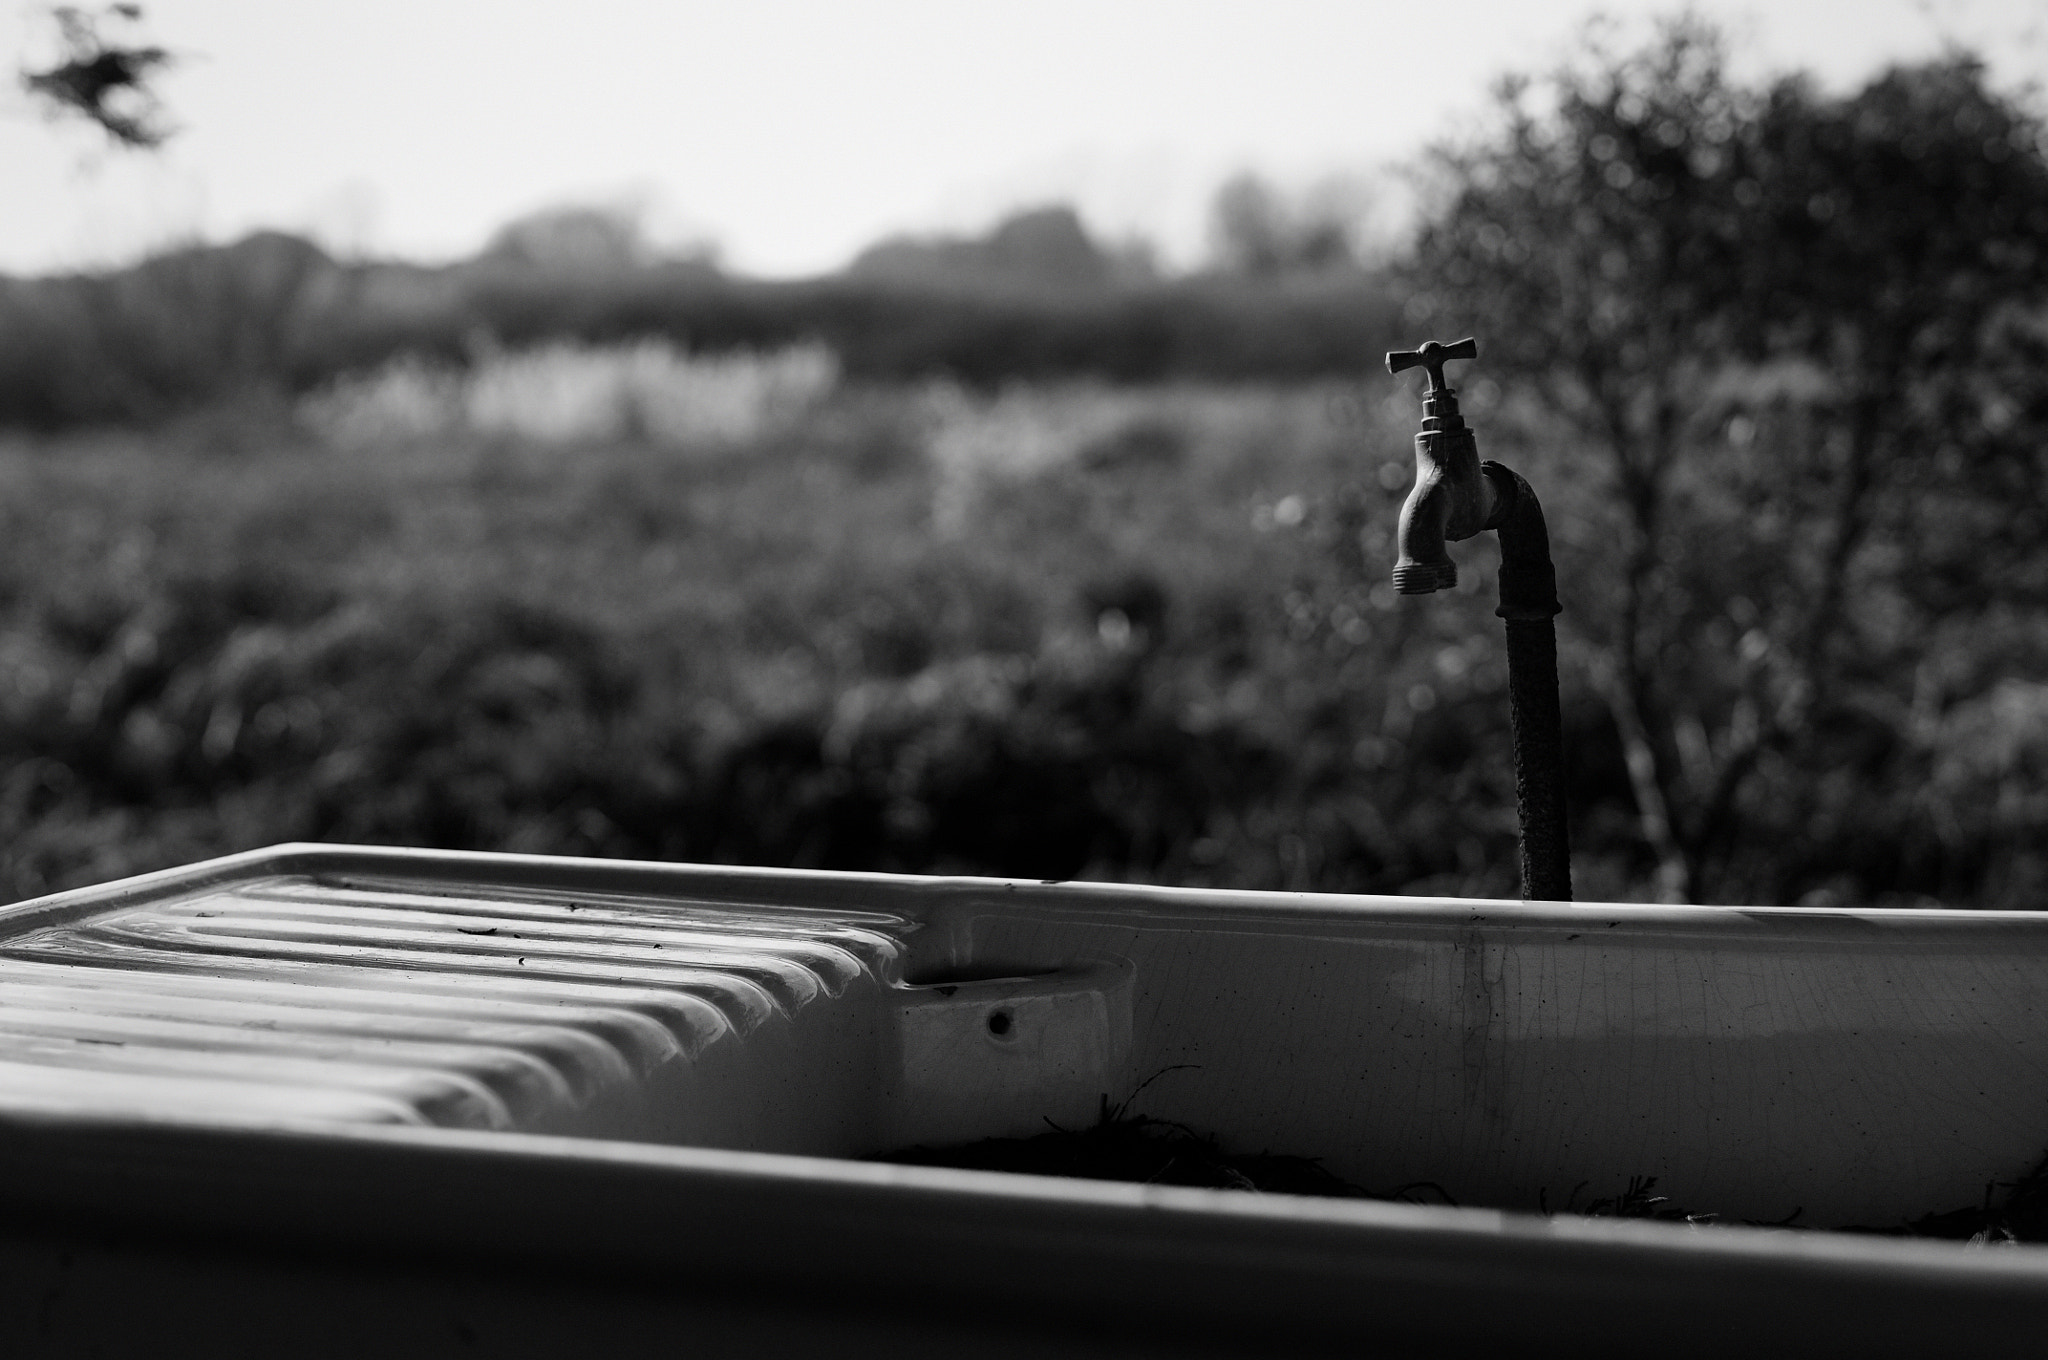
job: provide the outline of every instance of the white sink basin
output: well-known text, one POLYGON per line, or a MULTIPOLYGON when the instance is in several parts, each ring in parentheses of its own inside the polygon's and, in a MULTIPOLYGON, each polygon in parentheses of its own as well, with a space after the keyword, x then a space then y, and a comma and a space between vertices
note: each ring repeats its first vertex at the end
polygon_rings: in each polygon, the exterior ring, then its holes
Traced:
POLYGON ((1812 1348, 2017 1337, 2048 1321, 2048 1253, 1800 1232, 1539 1217, 1652 1177, 1671 1203, 1733 1221, 1881 1227, 1977 1203, 2048 1153, 2048 914, 1573 906, 920 879, 297 846, 25 903, 0 913, 0 1150, 17 1283, 94 1266, 59 1298, 95 1299, 49 1335, 118 1349, 150 1338, 130 1303, 141 1290, 206 1344, 254 1346, 295 1319, 362 1312, 378 1353, 435 1353, 443 1322, 510 1353, 603 1314, 612 1350, 629 1354, 645 1327, 736 1328, 760 1354, 871 1333, 874 1344, 1011 1342, 1021 1355, 1211 1345, 1238 1352, 1349 1350, 1364 1339, 1487 1344, 1549 1338, 1583 1353, 1628 1352, 1652 1309, 1661 1354, 1794 1339, 1812 1348), (893 1150, 1079 1127, 1144 1085, 1137 1107, 1248 1152, 1300 1153, 1373 1190, 1430 1182, 1470 1209, 1097 1184, 851 1161, 893 1150), (297 1302, 277 1314, 201 1304, 246 1293, 258 1277, 297 1302), (801 1319, 745 1299, 804 1299, 801 1319))

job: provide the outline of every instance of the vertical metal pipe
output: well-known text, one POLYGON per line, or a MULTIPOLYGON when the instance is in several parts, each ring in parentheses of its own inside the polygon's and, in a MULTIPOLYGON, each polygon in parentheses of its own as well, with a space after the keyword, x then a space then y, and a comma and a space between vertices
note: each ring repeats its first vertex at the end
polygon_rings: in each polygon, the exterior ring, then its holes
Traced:
POLYGON ((1486 462, 1481 468, 1495 490, 1495 509, 1486 526, 1497 531, 1501 547, 1498 616, 1505 620, 1510 711, 1521 838, 1522 895, 1529 900, 1570 901, 1572 894, 1563 776, 1562 736, 1554 617, 1561 612, 1546 525, 1538 500, 1525 479, 1498 463, 1486 462))
POLYGON ((1550 620, 1507 620, 1506 624, 1509 696, 1516 775, 1516 791, 1521 831, 1521 873, 1523 897, 1533 901, 1571 901, 1573 896, 1562 775, 1561 721, 1558 694, 1555 626, 1550 620))

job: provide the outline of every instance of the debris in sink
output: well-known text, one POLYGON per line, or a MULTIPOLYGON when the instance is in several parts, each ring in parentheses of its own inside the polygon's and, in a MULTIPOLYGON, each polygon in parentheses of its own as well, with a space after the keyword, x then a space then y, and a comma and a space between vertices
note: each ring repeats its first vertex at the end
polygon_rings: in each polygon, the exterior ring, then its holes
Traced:
POLYGON ((1898 1228, 1848 1230, 1886 1235, 1923 1237, 1961 1241, 1972 1247, 1998 1247, 2048 1243, 2048 1156, 2015 1181, 1988 1183, 1981 1205, 1926 1215, 1898 1228))
POLYGON ((875 1157, 877 1161, 1089 1179, 1277 1193, 1451 1203, 1450 1197, 1432 1183, 1420 1183, 1381 1195, 1350 1183, 1324 1168, 1319 1159, 1266 1152, 1247 1154, 1228 1151, 1217 1138, 1172 1121, 1131 1113, 1131 1105, 1150 1082, 1179 1068, 1168 1068, 1147 1079, 1125 1100, 1113 1106, 1105 1093, 1096 1122, 1074 1130, 1047 1121, 1049 1131, 1028 1137, 995 1138, 949 1147, 913 1147, 875 1157))
MULTIPOLYGON (((1112 1181, 1456 1206, 1460 1202, 1435 1182, 1414 1182, 1389 1191, 1371 1191, 1331 1173, 1317 1158, 1262 1152, 1251 1154, 1229 1151, 1218 1138, 1175 1122, 1130 1112, 1131 1099, 1112 1107, 1105 1095, 1097 1121, 1076 1130, 1052 1125, 1047 1132, 1027 1137, 995 1138, 949 1147, 912 1147, 872 1158, 884 1162, 1112 1181)), ((1976 1247, 2048 1244, 2048 1157, 2014 1182, 1988 1184, 1980 1206, 1928 1214, 1892 1227, 1857 1226, 1837 1230, 1861 1234, 1952 1240, 1976 1247)), ((1560 1208, 1539 1200, 1540 1213, 1651 1220, 1697 1227, 1724 1225, 1810 1229, 1797 1210, 1780 1221, 1760 1222, 1684 1210, 1656 1192, 1657 1177, 1637 1175, 1618 1194, 1577 1204, 1585 1185, 1576 1186, 1560 1208)))
POLYGON ((1326 1170, 1317 1159, 1270 1153, 1244 1154, 1227 1151, 1217 1139, 1174 1122, 1112 1109, 1105 1096, 1099 1120, 1080 1129, 1049 1128, 1047 1132, 1028 1137, 998 1138, 945 1148, 915 1147, 885 1154, 878 1161, 1153 1184, 1343 1197, 1377 1197, 1326 1170))

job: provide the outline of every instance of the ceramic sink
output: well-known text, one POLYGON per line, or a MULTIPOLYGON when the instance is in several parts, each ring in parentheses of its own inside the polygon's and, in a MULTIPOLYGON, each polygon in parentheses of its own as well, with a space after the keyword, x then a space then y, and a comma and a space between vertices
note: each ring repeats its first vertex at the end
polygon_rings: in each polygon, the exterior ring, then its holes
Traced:
POLYGON ((61 1352, 148 1350, 151 1338, 302 1353, 669 1353, 677 1332, 765 1352, 960 1343, 984 1354, 1418 1353, 1451 1344, 1570 1345, 1577 1353, 1632 1353, 1653 1317, 1663 1355, 1792 1342, 1818 1352, 2031 1336, 2048 1320, 2048 1253, 1803 1230, 1887 1227, 1977 1202, 2048 1155, 2048 914, 1568 905, 910 878, 291 845, 20 904, 0 914, 0 1333, 61 1352), (882 1164, 877 1155, 1087 1126, 1107 1101, 1213 1135, 1231 1149, 1310 1156, 1346 1182, 1388 1193, 1427 1182, 1439 1205, 1188 1190, 882 1164), (1564 1210, 1648 1179, 1714 1226, 1584 1219, 1564 1210))

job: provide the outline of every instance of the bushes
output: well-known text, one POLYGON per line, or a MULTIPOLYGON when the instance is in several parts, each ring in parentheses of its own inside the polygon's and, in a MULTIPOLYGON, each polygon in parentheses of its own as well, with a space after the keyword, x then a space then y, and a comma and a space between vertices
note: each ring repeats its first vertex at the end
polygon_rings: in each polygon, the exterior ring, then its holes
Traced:
MULTIPOLYGON (((0 454, 0 824, 0 887, 14 895, 291 838, 881 869, 1140 878, 1197 883, 1391 888, 1416 879, 1484 885, 1496 861, 1512 885, 1512 833, 1500 797, 1354 756, 1414 680, 1397 653, 1410 624, 1364 591, 1337 493, 1352 482, 1353 434, 1328 422, 1326 392, 1082 389, 1001 398, 868 388, 845 391, 724 460, 681 459, 641 438, 549 444, 465 437, 337 453, 284 440, 253 456, 83 438, 0 454), (1014 466, 997 440, 947 528, 939 524, 948 429, 1012 428, 1038 453, 1014 466), (1357 612, 1388 628, 1385 667, 1357 612), (1253 512, 1292 496, 1286 523, 1253 512)), ((1462 760, 1502 739, 1485 693, 1402 718, 1401 741, 1462 760)), ((1413 616, 1432 635, 1458 621, 1413 616)))
POLYGON ((661 341, 587 349, 558 344, 516 353, 493 352, 478 357, 466 371, 437 368, 407 354, 371 372, 334 382, 302 404, 305 417, 333 443, 356 447, 477 432, 558 444, 637 436, 664 447, 753 442, 795 419, 832 390, 838 375, 832 353, 813 343, 766 354, 739 352, 708 357, 688 355, 661 341))
POLYGON ((462 367, 502 350, 656 342, 697 355, 824 345, 849 378, 888 381, 944 377, 984 387, 1016 380, 1088 376, 1119 382, 1155 382, 1173 378, 1296 380, 1352 372, 1396 340, 1396 299, 1375 278, 1348 276, 1317 283, 1200 279, 1082 289, 946 285, 852 275, 781 284, 724 277, 698 263, 566 270, 491 258, 440 269, 381 264, 341 266, 297 238, 267 232, 230 246, 181 249, 109 274, 0 282, 0 425, 46 430, 92 424, 145 422, 254 388, 296 394, 403 360, 435 369, 462 367))
POLYGON ((177 250, 113 273, 34 280, 0 280, 0 426, 51 429, 83 424, 138 422, 262 389, 288 389, 306 382, 317 338, 328 330, 345 304, 346 274, 310 243, 281 233, 259 233, 231 246, 177 250))

